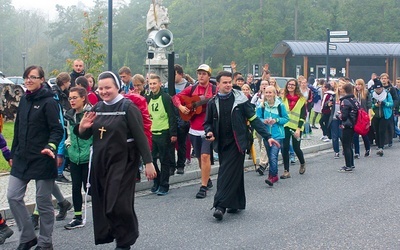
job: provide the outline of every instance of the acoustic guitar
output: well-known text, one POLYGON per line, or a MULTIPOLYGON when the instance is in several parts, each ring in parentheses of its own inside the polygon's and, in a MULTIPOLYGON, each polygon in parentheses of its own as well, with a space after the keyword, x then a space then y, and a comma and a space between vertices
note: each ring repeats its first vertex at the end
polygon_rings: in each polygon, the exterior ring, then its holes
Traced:
POLYGON ((179 109, 179 112, 180 115, 183 121, 188 121, 195 115, 202 114, 203 110, 202 106, 208 102, 211 98, 206 98, 203 96, 194 96, 190 97, 186 96, 180 96, 180 100, 182 105, 189 109, 189 113, 187 114, 182 113, 179 109))

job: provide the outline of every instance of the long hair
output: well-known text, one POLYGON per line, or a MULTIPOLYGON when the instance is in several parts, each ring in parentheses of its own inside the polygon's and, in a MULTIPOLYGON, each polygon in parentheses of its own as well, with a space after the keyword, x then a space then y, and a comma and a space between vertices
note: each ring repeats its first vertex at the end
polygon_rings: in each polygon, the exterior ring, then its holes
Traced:
POLYGON ((298 81, 297 80, 293 78, 294 79, 289 79, 286 84, 285 87, 284 91, 284 95, 283 99, 286 99, 289 93, 288 89, 287 87, 289 82, 293 82, 295 83, 295 87, 294 94, 299 97, 301 98, 305 98, 304 97, 300 90, 298 81))
POLYGON ((69 90, 70 94, 72 92, 77 92, 80 97, 84 97, 85 99, 84 104, 85 104, 89 103, 87 94, 87 90, 84 88, 80 86, 75 86, 77 87, 73 87, 69 90))
POLYGON ((359 95, 361 100, 362 98, 363 100, 367 99, 368 91, 367 91, 365 83, 363 79, 358 79, 355 81, 355 85, 359 84, 360 86, 361 84, 361 88, 358 92, 357 88, 354 88, 354 94, 357 99, 359 95))
POLYGON ((343 87, 344 83, 345 84, 347 83, 341 80, 340 79, 335 90, 336 98, 336 102, 339 102, 340 100, 341 95, 340 97, 340 91, 339 89, 343 87))

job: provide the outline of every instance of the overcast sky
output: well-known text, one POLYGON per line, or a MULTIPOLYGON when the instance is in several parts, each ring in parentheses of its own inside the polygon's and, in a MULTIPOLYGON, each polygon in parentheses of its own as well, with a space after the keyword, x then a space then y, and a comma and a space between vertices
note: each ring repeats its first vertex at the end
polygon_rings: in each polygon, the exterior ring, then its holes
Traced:
MULTIPOLYGON (((57 14, 55 6, 58 4, 64 6, 64 7, 77 4, 78 0, 67 0, 69 1, 63 0, 38 0, 34 1, 30 0, 12 0, 12 5, 17 9, 22 9, 33 10, 37 9, 44 13, 45 15, 49 15, 50 20, 51 19, 55 18, 57 14)), ((92 0, 81 0, 85 5, 90 6, 93 2, 92 0)))

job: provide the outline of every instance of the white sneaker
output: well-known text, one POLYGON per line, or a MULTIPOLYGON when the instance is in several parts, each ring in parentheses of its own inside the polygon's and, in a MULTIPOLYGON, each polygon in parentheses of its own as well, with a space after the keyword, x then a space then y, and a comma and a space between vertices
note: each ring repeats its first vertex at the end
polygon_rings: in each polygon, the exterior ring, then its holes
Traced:
POLYGON ((322 140, 323 140, 327 138, 327 136, 323 136, 319 139, 322 140))
POLYGON ((323 139, 323 142, 330 142, 330 139, 326 137, 327 138, 323 139))

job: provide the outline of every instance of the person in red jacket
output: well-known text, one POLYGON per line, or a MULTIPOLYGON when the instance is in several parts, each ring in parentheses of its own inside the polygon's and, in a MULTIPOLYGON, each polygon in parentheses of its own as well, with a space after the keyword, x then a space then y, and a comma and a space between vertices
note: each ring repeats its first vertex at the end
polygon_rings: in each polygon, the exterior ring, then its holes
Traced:
POLYGON ((211 163, 210 159, 211 147, 211 142, 205 139, 205 133, 203 123, 205 119, 205 115, 207 100, 212 98, 216 92, 216 87, 210 82, 211 72, 211 68, 207 64, 202 64, 197 68, 198 83, 192 86, 187 87, 177 94, 172 98, 174 105, 179 109, 181 116, 185 116, 187 118, 191 117, 189 122, 190 122, 189 136, 194 149, 195 155, 199 162, 199 166, 201 170, 201 186, 199 191, 196 196, 196 198, 205 198, 207 190, 213 187, 210 177, 211 163), (198 114, 194 114, 193 110, 184 105, 185 103, 184 99, 189 100, 196 97, 201 99, 203 104, 201 107, 203 111, 198 114))

